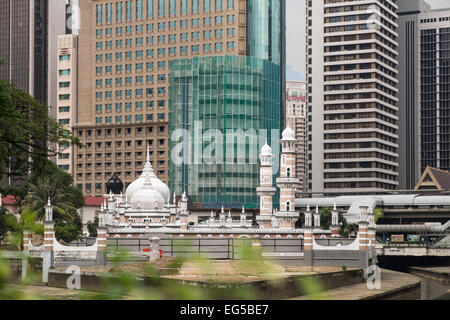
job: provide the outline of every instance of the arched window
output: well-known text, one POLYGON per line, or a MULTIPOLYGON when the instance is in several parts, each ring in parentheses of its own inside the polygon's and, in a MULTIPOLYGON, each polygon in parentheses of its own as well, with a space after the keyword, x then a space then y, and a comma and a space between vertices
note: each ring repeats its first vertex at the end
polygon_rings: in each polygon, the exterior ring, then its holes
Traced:
POLYGON ((286 211, 290 211, 291 207, 291 205, 290 201, 287 201, 286 204, 286 211))
POLYGON ((287 168, 287 177, 290 178, 291 174, 291 168, 287 168))

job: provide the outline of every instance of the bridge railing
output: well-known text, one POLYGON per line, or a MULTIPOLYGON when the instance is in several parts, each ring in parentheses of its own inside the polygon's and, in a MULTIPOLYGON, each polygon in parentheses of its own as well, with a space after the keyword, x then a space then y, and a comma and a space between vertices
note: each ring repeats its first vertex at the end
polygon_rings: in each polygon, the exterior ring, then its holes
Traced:
POLYGON ((433 244, 430 242, 409 242, 405 241, 407 242, 387 242, 383 245, 386 247, 425 247, 427 248, 431 246, 433 244))

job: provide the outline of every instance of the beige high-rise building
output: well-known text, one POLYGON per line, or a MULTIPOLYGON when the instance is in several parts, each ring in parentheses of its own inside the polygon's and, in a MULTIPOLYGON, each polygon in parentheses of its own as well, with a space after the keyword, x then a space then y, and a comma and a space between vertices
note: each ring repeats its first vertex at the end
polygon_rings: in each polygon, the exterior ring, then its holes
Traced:
POLYGON ((372 192, 381 192, 398 188, 398 99, 398 29, 397 0, 372 0, 366 1, 332 0, 316 1, 307 1, 307 31, 306 36, 307 44, 308 122, 308 190, 316 193, 333 192, 339 193, 372 192))
POLYGON ((106 182, 115 171, 126 185, 136 179, 140 174, 144 165, 146 145, 150 145, 150 157, 156 174, 163 182, 168 183, 169 151, 169 64, 172 59, 211 55, 246 55, 247 51, 247 0, 184 0, 180 1, 158 0, 135 0, 131 1, 117 0, 79 0, 81 16, 78 45, 79 49, 78 68, 78 109, 76 115, 77 120, 73 127, 74 133, 85 145, 74 150, 73 174, 75 183, 86 195, 104 195, 106 182))
MULTIPOLYGON (((76 35, 69 34, 67 35, 62 35, 58 37, 58 48, 56 86, 57 97, 56 104, 56 117, 59 123, 65 126, 67 129, 72 130, 73 126, 76 122, 77 112, 77 88, 78 84, 77 73, 78 62, 77 51, 77 41, 78 39, 76 35)), ((73 165, 73 147, 68 147, 60 144, 59 149, 61 150, 56 159, 56 163, 60 169, 73 174, 74 170, 73 165)))
POLYGON ((300 179, 299 186, 298 184, 299 191, 305 191, 306 189, 305 179, 306 171, 306 153, 307 147, 306 140, 307 136, 306 123, 306 82, 302 81, 294 81, 288 80, 286 83, 286 125, 294 131, 296 140, 295 147, 295 167, 296 177, 300 179))

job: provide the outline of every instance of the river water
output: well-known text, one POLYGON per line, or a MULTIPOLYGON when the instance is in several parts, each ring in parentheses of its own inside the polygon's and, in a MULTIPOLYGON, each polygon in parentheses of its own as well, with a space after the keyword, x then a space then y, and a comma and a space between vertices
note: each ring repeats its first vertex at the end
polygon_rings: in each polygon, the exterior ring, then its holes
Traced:
POLYGON ((448 294, 446 297, 442 297, 450 290, 450 284, 447 284, 440 281, 423 277, 420 277, 421 279, 420 300, 433 300, 441 298, 442 299, 448 299, 448 294))

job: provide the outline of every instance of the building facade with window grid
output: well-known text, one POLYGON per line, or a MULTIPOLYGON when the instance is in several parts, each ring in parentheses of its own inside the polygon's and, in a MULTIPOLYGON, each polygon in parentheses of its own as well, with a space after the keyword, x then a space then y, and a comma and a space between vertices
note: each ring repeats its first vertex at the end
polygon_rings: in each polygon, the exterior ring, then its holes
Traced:
MULTIPOLYGON (((260 179, 260 170, 258 152, 266 142, 273 146, 274 159, 279 159, 280 109, 280 100, 279 89, 280 73, 279 66, 267 60, 253 57, 239 56, 216 56, 174 60, 170 67, 171 98, 170 103, 170 130, 173 134, 170 143, 171 160, 170 165, 170 189, 177 194, 187 193, 194 203, 202 208, 219 209, 223 206, 227 208, 258 208, 259 200, 256 192, 260 179)), ((275 170, 274 177, 278 176, 279 171, 275 170)))
POLYGON ((425 1, 412 2, 405 0, 400 0, 399 5, 400 29, 401 38, 400 47, 400 55, 405 58, 400 60, 400 81, 399 85, 400 93, 400 158, 400 189, 413 189, 416 182, 428 166, 434 167, 444 170, 450 170, 450 9, 444 9, 432 10, 425 1))
POLYGON ((308 0, 306 4, 307 40, 308 124, 308 191, 317 193, 336 192, 381 192, 398 188, 398 88, 398 30, 397 1, 389 0, 355 1, 341 0, 308 0))
MULTIPOLYGON (((252 19, 248 11, 252 2, 268 12, 274 7, 284 8, 284 1, 252 0, 188 0, 166 1, 158 0, 104 1, 80 0, 81 22, 79 37, 79 87, 77 121, 74 127, 74 132, 86 146, 75 150, 74 176, 75 182, 86 194, 103 195, 105 188, 103 181, 116 171, 126 185, 140 175, 142 169, 140 154, 145 148, 146 143, 154 142, 151 146, 152 160, 160 178, 167 184, 169 177, 169 128, 169 64, 173 59, 203 56, 230 55, 236 56, 257 55, 265 51, 257 49, 268 42, 249 41, 248 21, 252 19), (121 150, 112 143, 112 149, 105 149, 108 143, 120 138, 113 135, 119 131, 124 135, 122 147, 128 150, 121 150), (105 177, 100 181, 94 182, 92 164, 86 162, 95 155, 95 175, 105 177), (95 151, 89 150, 88 143, 98 146, 95 151), (270 6, 261 6, 262 2, 275 3, 270 6), (105 135, 105 129, 110 129, 111 136, 105 135), (135 130, 142 130, 146 134, 138 135, 135 130), (102 132, 97 138, 94 132, 102 132), (121 157, 127 155, 126 161, 121 157)), ((278 27, 280 34, 276 37, 277 43, 267 55, 267 60, 275 59, 284 65, 284 52, 281 45, 284 33, 281 16, 277 19, 266 13, 278 27)), ((274 39, 275 26, 271 26, 272 32, 259 36, 274 39)), ((284 72, 279 75, 282 79, 284 72)))
POLYGON ((74 127, 74 133, 86 146, 75 150, 74 165, 74 182, 85 194, 102 195, 106 191, 105 183, 115 171, 126 185, 136 179, 141 173, 146 145, 150 145, 151 160, 158 176, 168 184, 169 90, 169 62, 175 58, 208 55, 245 55, 247 51, 246 44, 246 11, 242 6, 245 1, 234 0, 214 1, 161 1, 157 0, 105 1, 80 0, 81 22, 79 37, 79 85, 77 121, 74 127))

